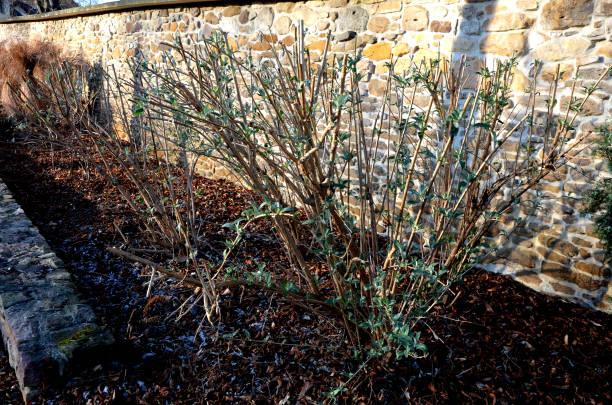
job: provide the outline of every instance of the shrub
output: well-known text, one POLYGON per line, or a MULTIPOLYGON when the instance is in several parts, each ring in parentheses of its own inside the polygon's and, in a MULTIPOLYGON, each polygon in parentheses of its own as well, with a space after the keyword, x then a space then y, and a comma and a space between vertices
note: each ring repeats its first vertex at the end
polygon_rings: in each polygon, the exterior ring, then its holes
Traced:
MULTIPOLYGON (((11 115, 17 114, 22 115, 29 111, 24 111, 23 106, 19 101, 19 96, 15 96, 15 90, 22 92, 28 92, 37 83, 43 80, 48 69, 53 65, 58 63, 62 58, 60 50, 48 41, 31 41, 5 40, 0 43, 0 102, 5 113, 11 115)), ((36 105, 37 110, 44 110, 48 105, 36 105)))
MULTIPOLYGON (((551 83, 551 96, 542 125, 534 121, 535 86, 525 112, 510 106, 510 88, 514 59, 480 70, 476 91, 463 88, 467 73, 463 59, 458 65, 444 59, 413 64, 399 72, 391 62, 385 93, 375 113, 367 118, 361 91, 365 76, 359 69, 360 56, 322 54, 321 63, 313 64, 301 40, 291 50, 272 47, 271 56, 256 63, 252 56, 233 51, 226 36, 218 35, 205 40, 203 44, 187 47, 179 39, 170 49, 162 66, 141 65, 146 84, 139 103, 162 121, 171 120, 191 135, 192 152, 218 160, 259 194, 265 203, 245 212, 245 219, 270 216, 294 264, 284 275, 258 274, 268 287, 283 289, 299 297, 323 300, 338 313, 353 344, 364 354, 403 357, 424 355, 425 349, 415 328, 446 293, 454 280, 477 263, 489 248, 482 239, 490 225, 506 213, 546 175, 577 155, 576 147, 588 134, 573 136, 573 125, 594 85, 583 99, 574 98, 565 111, 559 111, 555 98, 557 83, 551 83), (311 233, 313 244, 303 244, 298 230, 305 228, 311 233), (429 101, 422 107, 414 101, 425 94, 429 101), (315 264, 326 271, 314 274, 315 264)), ((240 220, 232 225, 238 233, 243 231, 240 220)))
MULTIPOLYGON (((271 57, 260 61, 232 49, 226 36, 216 35, 188 48, 177 39, 158 66, 140 60, 132 63, 133 78, 123 81, 107 74, 102 93, 107 100, 119 100, 112 122, 119 121, 124 135, 87 117, 71 128, 88 139, 103 158, 109 180, 118 186, 132 210, 140 212, 154 241, 188 255, 209 321, 217 314, 218 288, 247 284, 285 294, 299 306, 322 305, 337 314, 358 354, 389 359, 422 356, 427 352, 416 329, 449 290, 453 282, 491 250, 484 238, 489 227, 512 209, 540 180, 578 154, 577 146, 590 134, 575 135, 574 124, 584 104, 598 85, 588 88, 584 98, 574 98, 563 111, 555 101, 557 82, 553 82, 547 111, 535 121, 536 88, 534 84, 525 112, 511 105, 510 92, 515 60, 501 61, 479 72, 476 89, 464 88, 468 73, 464 59, 455 64, 443 59, 411 64, 400 69, 391 63, 383 97, 371 115, 366 110, 362 90, 365 80, 358 55, 329 55, 325 50, 320 63, 312 63, 301 36, 292 50, 272 47, 271 57), (198 158, 214 159, 253 189, 264 201, 243 212, 245 217, 228 225, 237 232, 219 263, 211 263, 199 254, 198 218, 193 209, 193 191, 190 184, 198 158), (252 274, 226 274, 224 268, 248 223, 264 217, 271 218, 292 262, 283 274, 269 274, 263 268, 252 274), (133 195, 114 180, 112 173, 117 166, 127 174, 145 208, 139 206, 133 195), (186 180, 173 175, 178 167, 186 180)), ((92 98, 82 97, 84 86, 58 86, 47 80, 47 91, 76 116, 89 109, 92 98)), ((74 77, 65 64, 58 77, 74 77)), ((42 113, 38 118, 51 128, 54 122, 42 113)))
MULTIPOLYGON (((597 234, 603 243, 608 256, 612 256, 612 177, 607 177, 597 183, 593 189, 586 195, 586 207, 583 212, 590 214, 594 214, 594 220, 597 234)), ((612 172, 612 130, 610 126, 599 126, 598 131, 600 138, 598 146, 595 151, 596 155, 602 158, 607 162, 608 172, 612 172)))

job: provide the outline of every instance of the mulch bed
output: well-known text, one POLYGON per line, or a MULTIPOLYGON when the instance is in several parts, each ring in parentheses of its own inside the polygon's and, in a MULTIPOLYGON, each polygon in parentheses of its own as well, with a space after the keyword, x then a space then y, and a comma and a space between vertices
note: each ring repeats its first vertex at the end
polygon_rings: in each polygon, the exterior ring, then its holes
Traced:
MULTIPOLYGON (((159 404, 226 403, 319 403, 357 368, 343 334, 333 317, 295 307, 280 297, 245 288, 225 292, 222 301, 222 317, 216 329, 200 323, 203 312, 196 306, 178 321, 172 313, 192 292, 187 288, 159 281, 155 284, 151 298, 145 299, 149 275, 144 268, 109 254, 104 248, 143 240, 137 222, 114 189, 93 169, 87 174, 68 153, 51 155, 40 146, 5 141, 0 144, 0 176, 72 274, 83 295, 115 336, 118 343, 104 359, 83 365, 59 386, 46 387, 42 400, 55 404, 106 403, 159 404)), ((539 403, 610 403, 612 399, 612 340, 610 316, 539 294, 503 276, 476 271, 467 275, 454 291, 456 299, 439 308, 421 330, 431 355, 423 359, 399 362, 390 369, 382 369, 371 361, 364 372, 339 399, 347 403, 539 403)), ((207 222, 205 234, 213 247, 231 235, 221 225, 238 217, 251 198, 249 192, 225 181, 198 179, 196 188, 201 192, 200 211, 207 222)), ((238 259, 247 262, 252 255, 275 266, 284 264, 284 253, 265 223, 251 237, 251 243, 238 252, 238 259)), ((0 353, 0 403, 11 404, 21 401, 17 383, 6 358, 0 353)))

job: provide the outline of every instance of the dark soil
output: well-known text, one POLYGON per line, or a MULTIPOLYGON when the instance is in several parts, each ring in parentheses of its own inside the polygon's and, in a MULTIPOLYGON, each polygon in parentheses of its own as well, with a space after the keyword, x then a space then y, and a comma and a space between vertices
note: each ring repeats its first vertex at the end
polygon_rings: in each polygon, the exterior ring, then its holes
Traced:
MULTIPOLYGON (((145 298, 150 274, 145 268, 116 257, 104 250, 109 246, 147 246, 136 220, 117 193, 93 167, 88 174, 68 153, 52 155, 42 147, 9 142, 0 144, 0 176, 73 275, 81 291, 103 323, 109 326, 118 342, 104 361, 97 361, 72 374, 60 386, 46 387, 41 402, 52 404, 108 403, 155 404, 233 403, 319 403, 357 368, 344 336, 334 318, 315 308, 312 312, 292 305, 283 298, 244 288, 224 292, 221 319, 216 329, 200 323, 204 312, 196 306, 179 321, 173 313, 193 291, 175 283, 156 281, 149 299, 145 298)), ((446 304, 438 308, 431 320, 421 326, 430 357, 397 363, 393 369, 383 369, 371 361, 339 399, 347 403, 551 403, 612 403, 612 340, 610 316, 553 298, 541 295, 503 276, 474 271, 465 277, 446 304)), ((199 211, 206 221, 205 235, 210 241, 212 253, 229 234, 221 225, 238 217, 252 196, 245 190, 224 181, 198 179, 196 187, 201 193, 199 211)), ((254 230, 247 245, 237 255, 248 266, 251 256, 272 266, 286 264, 285 256, 267 223, 254 230)), ((0 404, 20 403, 18 386, 7 359, 0 353, 0 404)))

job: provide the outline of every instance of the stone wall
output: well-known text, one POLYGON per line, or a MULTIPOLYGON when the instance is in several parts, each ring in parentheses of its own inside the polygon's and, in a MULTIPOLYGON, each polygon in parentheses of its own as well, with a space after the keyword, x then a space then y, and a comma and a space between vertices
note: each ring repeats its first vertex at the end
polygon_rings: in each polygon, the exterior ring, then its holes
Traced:
MULTIPOLYGON (((397 58, 397 66, 408 65, 413 57, 418 60, 447 55, 466 55, 475 71, 484 60, 519 55, 519 62, 512 88, 515 103, 525 104, 527 99, 523 93, 535 58, 544 61, 539 91, 548 92, 546 81, 552 78, 559 62, 563 80, 559 92, 563 103, 569 96, 573 74, 579 66, 586 85, 592 84, 612 61, 612 0, 420 0, 330 0, 321 1, 245 3, 233 2, 183 2, 190 7, 163 6, 163 1, 153 8, 154 2, 124 1, 117 7, 97 8, 82 15, 73 12, 30 21, 13 21, 0 24, 0 38, 45 38, 80 53, 93 62, 115 65, 118 71, 129 75, 126 59, 141 54, 153 61, 159 60, 164 47, 161 43, 178 34, 191 41, 218 30, 227 31, 240 49, 251 49, 256 57, 266 57, 270 49, 269 44, 261 39, 260 30, 270 34, 269 39, 291 45, 295 41, 293 27, 301 19, 308 30, 306 41, 314 62, 322 55, 327 31, 333 32, 332 52, 358 50, 365 58, 360 67, 370 78, 364 90, 368 102, 374 102, 383 92, 389 58, 397 58)), ((508 217, 491 230, 503 247, 487 269, 508 274, 537 290, 575 300, 596 308, 612 312, 612 289, 610 265, 588 219, 580 215, 578 197, 584 193, 605 167, 603 162, 591 156, 587 148, 581 157, 566 167, 548 176, 536 192, 546 198, 541 207, 534 209, 528 204, 517 208, 511 215, 522 220, 514 227, 508 217)), ((609 76, 586 106, 580 130, 586 130, 610 120, 612 80, 609 76)), ((205 169, 207 176, 226 176, 222 169, 209 165, 205 169)), ((543 99, 538 101, 538 108, 546 107, 543 99)))

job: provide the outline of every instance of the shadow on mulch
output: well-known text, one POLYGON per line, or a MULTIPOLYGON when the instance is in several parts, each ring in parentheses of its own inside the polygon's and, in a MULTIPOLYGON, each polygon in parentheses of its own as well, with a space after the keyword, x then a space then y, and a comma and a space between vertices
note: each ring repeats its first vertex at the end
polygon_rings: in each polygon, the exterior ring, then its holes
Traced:
MULTIPOLYGON (((92 403, 280 403, 313 403, 325 400, 324 393, 348 378, 341 374, 355 369, 355 364, 345 360, 349 354, 340 331, 329 318, 297 309, 282 301, 248 289, 229 292, 224 297, 220 339, 214 339, 214 329, 205 327, 197 339, 192 338, 202 315, 195 310, 179 322, 166 318, 188 292, 179 288, 158 284, 153 300, 145 301, 146 280, 140 276, 142 269, 109 255, 103 248, 122 241, 115 228, 119 227, 127 238, 138 238, 138 227, 115 192, 95 175, 88 182, 83 171, 66 156, 56 158, 54 164, 44 149, 8 143, 0 144, 0 174, 21 205, 74 275, 81 291, 124 347, 107 360, 69 380, 63 388, 48 388, 44 398, 58 404, 92 403)), ((612 399, 612 388, 610 316, 536 293, 504 276, 473 271, 456 287, 454 304, 436 308, 436 315, 421 328, 430 353, 429 358, 398 363, 393 370, 371 370, 359 386, 343 395, 343 403, 550 403, 609 403, 612 399)), ((224 201, 240 191, 222 182, 202 179, 209 211, 225 206, 224 201)), ((0 355, 0 403, 13 403, 16 380, 0 355)), ((228 218, 240 213, 239 203, 210 220, 228 218)))

